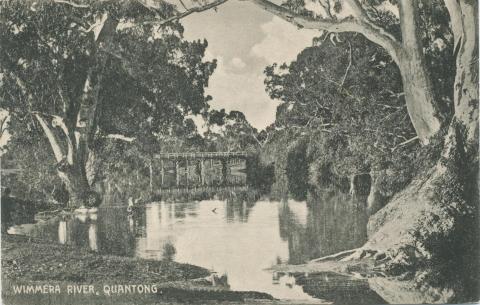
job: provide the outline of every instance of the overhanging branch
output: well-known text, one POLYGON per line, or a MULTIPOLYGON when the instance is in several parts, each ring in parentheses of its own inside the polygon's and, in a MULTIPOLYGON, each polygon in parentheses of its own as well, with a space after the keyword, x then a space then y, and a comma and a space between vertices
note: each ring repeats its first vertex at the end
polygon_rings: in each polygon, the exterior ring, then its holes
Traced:
POLYGON ((141 22, 135 25, 136 26, 150 24, 162 26, 171 22, 179 20, 188 16, 195 13, 199 13, 216 7, 228 1, 229 0, 217 0, 208 4, 201 6, 191 8, 183 12, 177 14, 166 19, 160 20, 153 20, 149 21, 141 22))
POLYGON ((118 134, 109 134, 105 136, 105 138, 119 140, 127 142, 132 142, 136 140, 136 138, 132 137, 128 137, 124 135, 118 134))
POLYGON ((54 0, 55 3, 64 4, 77 8, 88 8, 91 6, 87 5, 79 4, 73 2, 60 0, 54 0))
POLYGON ((369 20, 365 13, 357 1, 347 0, 357 17, 351 16, 338 20, 305 16, 292 12, 286 8, 276 4, 267 0, 249 0, 254 4, 284 20, 296 25, 301 28, 321 30, 338 33, 345 32, 356 32, 362 34, 368 39, 384 48, 398 65, 399 61, 399 52, 401 48, 401 44, 389 33, 369 20))

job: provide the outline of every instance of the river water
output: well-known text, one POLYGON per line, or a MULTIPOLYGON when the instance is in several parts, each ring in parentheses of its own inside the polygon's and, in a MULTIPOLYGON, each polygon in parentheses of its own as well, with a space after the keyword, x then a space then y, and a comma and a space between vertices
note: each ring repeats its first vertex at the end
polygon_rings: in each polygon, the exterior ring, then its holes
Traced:
MULTIPOLYGON (((169 259, 204 267, 227 277, 229 287, 234 290, 267 292, 276 298, 289 300, 332 301, 324 283, 339 283, 337 287, 348 287, 348 291, 357 290, 363 294, 366 288, 361 285, 350 285, 348 280, 330 275, 316 275, 272 273, 268 268, 281 263, 299 264, 315 258, 360 246, 366 241, 366 224, 365 199, 332 193, 321 198, 300 201, 289 200, 279 201, 264 199, 249 201, 243 196, 232 196, 224 200, 218 199, 178 202, 152 202, 138 209, 133 213, 128 213, 125 205, 105 204, 95 213, 55 218, 32 225, 14 226, 9 233, 23 234, 81 247, 85 247, 100 253, 160 260, 169 259)), ((354 292, 347 295, 356 297, 354 292)))

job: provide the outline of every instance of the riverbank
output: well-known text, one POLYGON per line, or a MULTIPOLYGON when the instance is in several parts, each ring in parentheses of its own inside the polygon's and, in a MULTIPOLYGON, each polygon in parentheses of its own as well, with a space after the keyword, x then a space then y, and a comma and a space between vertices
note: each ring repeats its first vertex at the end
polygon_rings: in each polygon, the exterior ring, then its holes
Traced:
POLYGON ((69 246, 49 243, 21 236, 2 235, 2 298, 5 304, 60 304, 111 304, 139 304, 193 302, 212 304, 219 302, 267 301, 272 302, 273 298, 268 294, 256 292, 241 292, 231 291, 224 285, 214 285, 210 271, 200 267, 168 261, 159 261, 113 256, 98 255, 94 252, 69 246), (42 287, 35 290, 26 291, 29 286, 42 287))
POLYGON ((390 259, 380 252, 359 248, 340 252, 335 254, 312 260, 304 264, 296 265, 291 265, 287 264, 274 266, 270 269, 275 272, 288 273, 305 273, 309 274, 320 273, 333 273, 350 278, 352 281, 362 282, 366 283, 368 288, 377 294, 382 303, 393 304, 441 304, 452 303, 455 299, 455 294, 451 289, 431 287, 425 283, 420 283, 406 273, 396 276, 391 275, 388 271, 388 263, 390 259))

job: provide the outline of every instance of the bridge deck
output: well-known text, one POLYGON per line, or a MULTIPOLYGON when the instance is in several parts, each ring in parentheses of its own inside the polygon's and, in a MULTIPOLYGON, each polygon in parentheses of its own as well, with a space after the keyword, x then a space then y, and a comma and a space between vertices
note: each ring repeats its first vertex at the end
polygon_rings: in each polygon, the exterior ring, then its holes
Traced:
POLYGON ((155 155, 156 158, 163 159, 191 158, 193 159, 196 158, 225 158, 240 157, 244 158, 248 156, 249 155, 245 152, 186 152, 182 153, 160 153, 155 155))

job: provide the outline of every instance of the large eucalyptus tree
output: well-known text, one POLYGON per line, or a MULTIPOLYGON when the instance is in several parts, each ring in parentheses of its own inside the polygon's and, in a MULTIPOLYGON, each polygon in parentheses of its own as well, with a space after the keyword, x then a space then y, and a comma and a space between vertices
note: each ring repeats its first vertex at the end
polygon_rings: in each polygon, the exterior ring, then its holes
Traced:
POLYGON ((99 198, 92 188, 96 178, 94 163, 99 145, 106 139, 129 141, 139 141, 171 132, 172 126, 182 124, 185 116, 202 112, 207 109, 209 97, 203 93, 216 63, 203 60, 206 42, 186 42, 182 36, 183 28, 177 22, 174 7, 159 1, 157 7, 149 6, 137 1, 121 1, 85 1, 78 3, 63 1, 2 1, 0 10, 0 108, 8 110, 13 119, 23 121, 32 133, 38 131, 48 140, 56 165, 56 169, 70 195, 69 203, 74 206, 99 204, 99 198))

